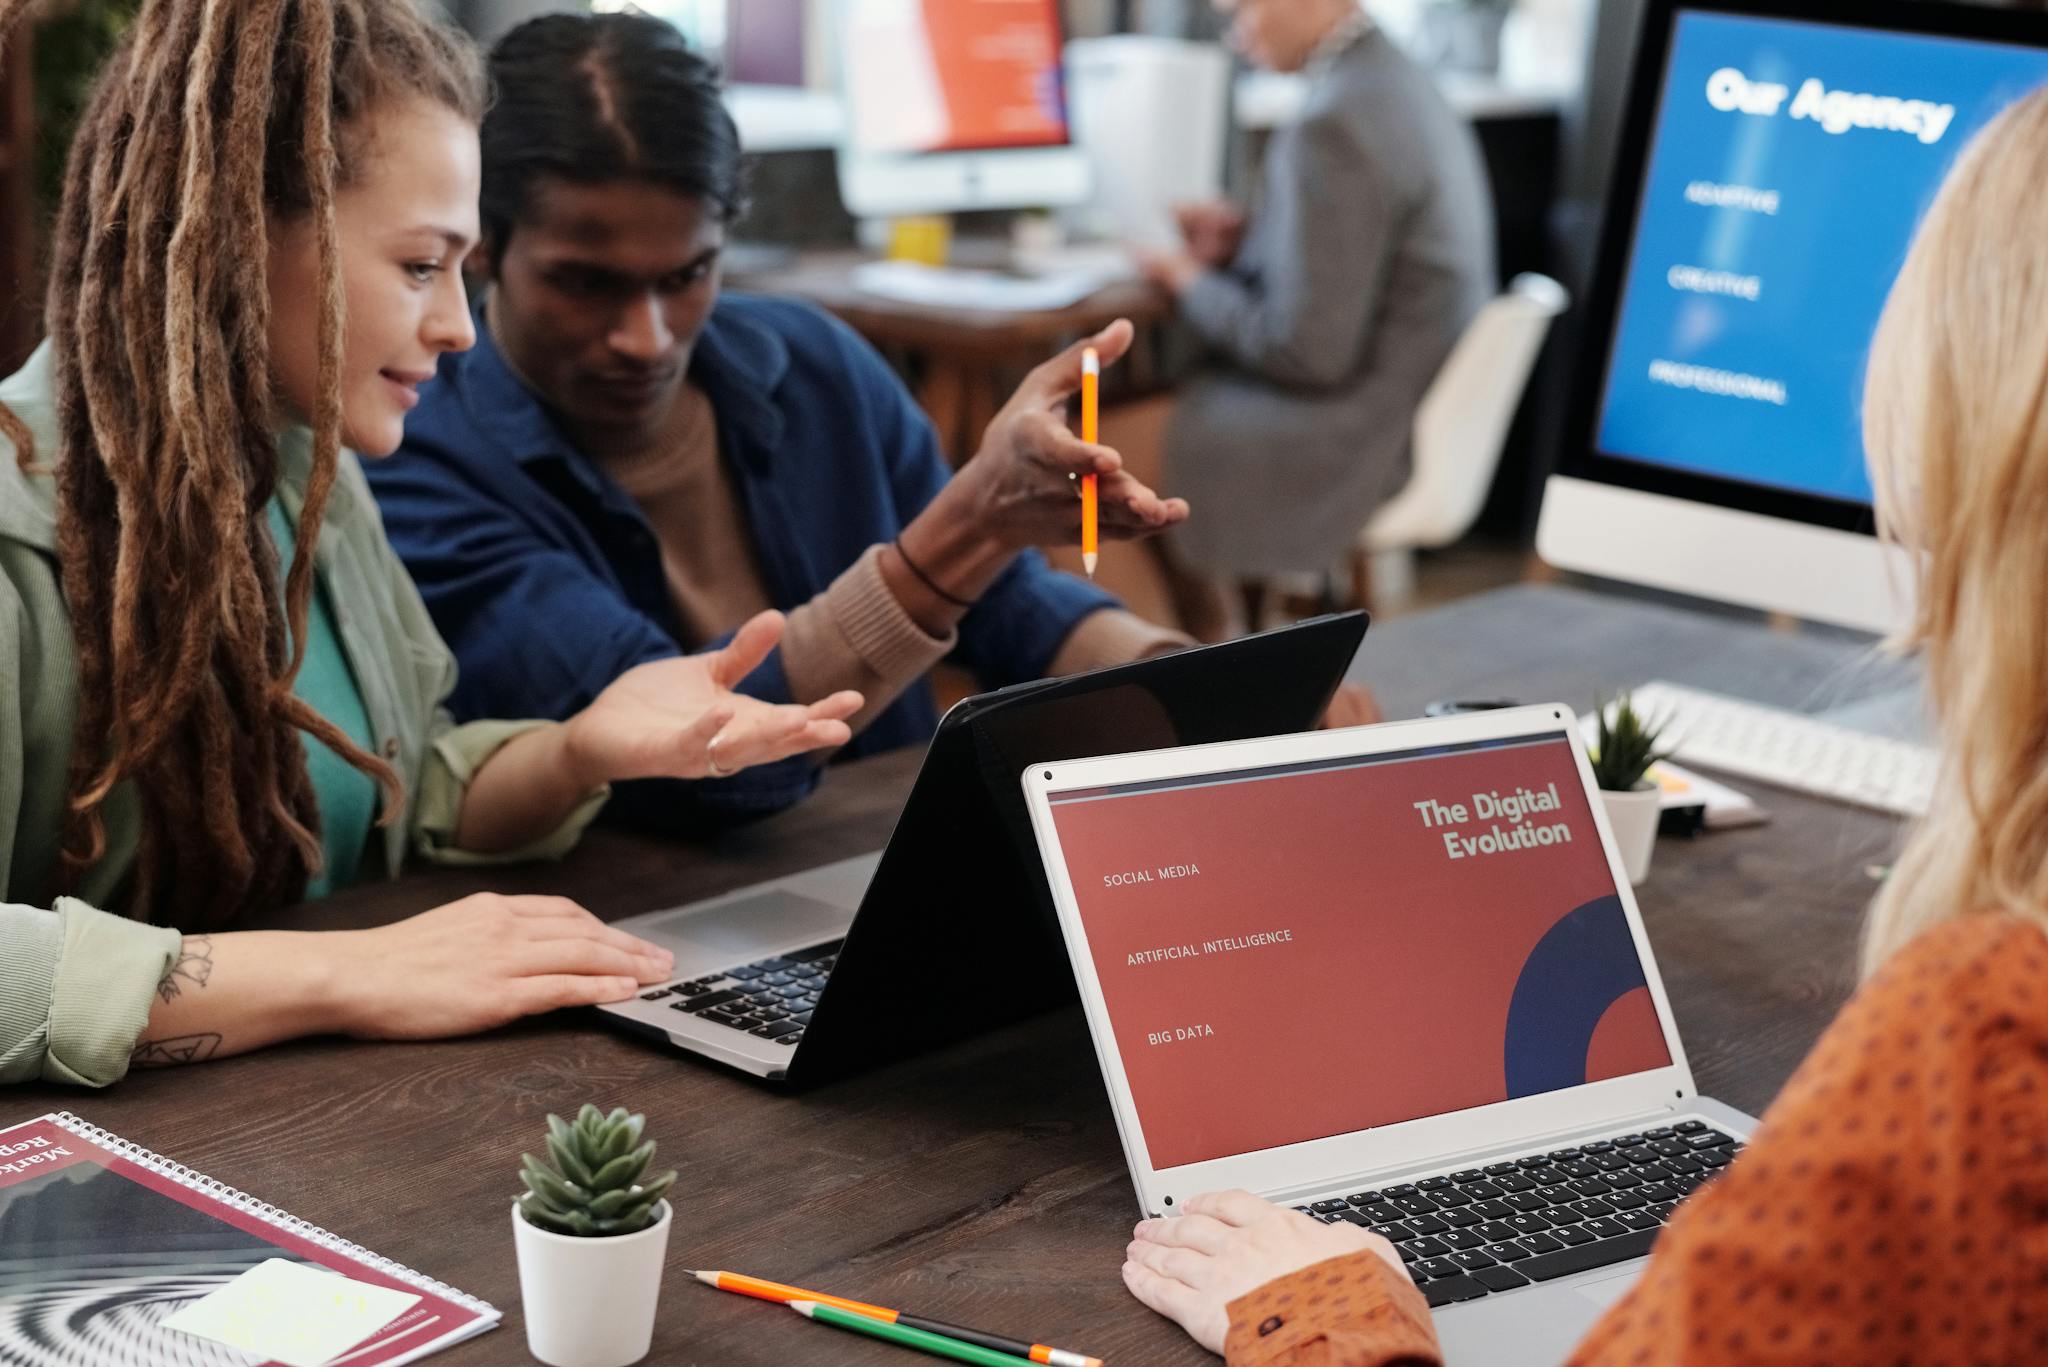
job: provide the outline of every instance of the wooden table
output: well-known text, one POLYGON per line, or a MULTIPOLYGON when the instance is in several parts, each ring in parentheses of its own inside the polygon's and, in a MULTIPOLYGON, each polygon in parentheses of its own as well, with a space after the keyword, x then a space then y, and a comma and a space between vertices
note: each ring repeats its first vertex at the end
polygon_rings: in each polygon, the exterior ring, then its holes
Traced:
MULTIPOLYGON (((941 449, 956 467, 975 454, 983 431, 1021 374, 1066 346, 1120 318, 1129 318, 1140 330, 1141 344, 1148 326, 1165 320, 1173 310, 1169 297, 1157 287, 1136 278, 1111 285, 1064 309, 1016 312, 945 308, 890 299, 863 291, 854 284, 855 268, 868 258, 857 252, 805 252, 792 266, 731 276, 735 288, 803 299, 837 315, 911 375, 917 400, 938 431, 941 449)), ((1142 384, 1149 365, 1143 346, 1122 368, 1121 384, 1142 384)), ((959 264, 986 268, 999 263, 968 257, 959 264)))
MULTIPOLYGON (((674 1269, 723 1266, 907 1307, 962 1322, 1037 1335, 1129 1365, 1214 1361, 1124 1294, 1117 1271, 1135 1204, 1083 1023, 1074 1008, 871 1075, 794 1097, 566 1015, 463 1041, 408 1045, 313 1041, 195 1068, 139 1073, 102 1095, 40 1086, 0 1092, 0 1125, 65 1108, 504 1308, 505 1327, 433 1360, 455 1364, 526 1363, 509 1218, 520 1150, 538 1148, 544 1115, 590 1101, 645 1110, 663 1160, 682 1168, 669 1272, 652 1361, 675 1364, 913 1363, 900 1352, 799 1323, 792 1314, 695 1287, 674 1269)), ((1639 896, 1702 1090, 1751 1111, 1762 1110, 1848 991, 1859 913, 1871 890, 1864 868, 1893 838, 1894 822, 1788 793, 1754 789, 1774 815, 1768 827, 1663 843, 1639 896)), ((1797 706, 1859 650, 1854 644, 1565 589, 1516 587, 1373 629, 1354 669, 1399 717, 1434 697, 1500 694, 1585 705, 1597 690, 1656 676, 1797 706)), ((919 761, 902 752, 839 769, 804 807, 697 848, 596 833, 565 863, 482 875, 444 869, 338 897, 288 918, 296 926, 374 925, 479 888, 570 893, 604 915, 622 915, 690 899, 881 844, 919 761)), ((1896 677, 1881 669, 1856 676, 1865 691, 1896 677)))

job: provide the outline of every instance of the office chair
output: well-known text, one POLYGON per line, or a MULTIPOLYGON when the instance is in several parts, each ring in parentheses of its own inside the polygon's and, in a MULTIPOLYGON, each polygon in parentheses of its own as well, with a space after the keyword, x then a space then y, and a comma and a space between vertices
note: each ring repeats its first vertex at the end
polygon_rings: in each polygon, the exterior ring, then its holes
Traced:
POLYGON ((1357 606, 1368 606, 1376 593, 1382 602, 1397 602, 1413 590, 1413 550, 1445 546, 1463 536, 1476 519, 1488 494, 1510 428, 1551 323, 1570 303, 1566 289, 1548 276, 1525 272, 1472 318, 1419 404, 1413 430, 1411 475, 1405 486, 1373 515, 1357 541, 1352 564, 1352 595, 1357 606))

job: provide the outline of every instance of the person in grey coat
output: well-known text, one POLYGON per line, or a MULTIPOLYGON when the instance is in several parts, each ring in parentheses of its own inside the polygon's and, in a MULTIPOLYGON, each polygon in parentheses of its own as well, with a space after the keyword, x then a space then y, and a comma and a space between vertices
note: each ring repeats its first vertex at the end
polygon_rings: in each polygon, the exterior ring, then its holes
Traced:
MULTIPOLYGON (((1189 206, 1180 212, 1186 250, 1144 257, 1147 273, 1177 296, 1181 316, 1205 346, 1201 367, 1181 391, 1165 441, 1168 479, 1199 513, 1177 535, 1174 551, 1194 569, 1245 585, 1288 572, 1324 572, 1342 564, 1372 512, 1401 488, 1409 472, 1409 436, 1416 407, 1461 331, 1495 289, 1494 226, 1486 178, 1473 130, 1447 104, 1431 79, 1374 26, 1354 0, 1215 0, 1232 15, 1231 43, 1262 68, 1304 72, 1309 86, 1299 120, 1273 134, 1265 157, 1262 189, 1250 218, 1228 204, 1189 206)), ((1256 590, 1245 595, 1256 625, 1256 590)))

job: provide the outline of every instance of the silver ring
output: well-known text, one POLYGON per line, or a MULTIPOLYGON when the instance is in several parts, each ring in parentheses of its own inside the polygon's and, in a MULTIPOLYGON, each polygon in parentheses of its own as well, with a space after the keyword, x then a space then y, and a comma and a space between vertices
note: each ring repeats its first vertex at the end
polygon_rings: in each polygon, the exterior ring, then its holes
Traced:
POLYGON ((715 778, 728 778, 740 771, 736 769, 727 769, 720 766, 717 759, 716 750, 719 743, 723 738, 722 734, 710 740, 707 746, 707 759, 709 776, 715 778))

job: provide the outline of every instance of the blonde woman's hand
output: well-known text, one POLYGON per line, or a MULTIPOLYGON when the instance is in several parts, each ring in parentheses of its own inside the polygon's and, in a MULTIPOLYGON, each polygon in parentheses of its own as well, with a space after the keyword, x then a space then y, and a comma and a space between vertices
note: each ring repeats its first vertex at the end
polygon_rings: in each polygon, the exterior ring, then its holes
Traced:
POLYGON ((666 950, 609 926, 571 900, 545 896, 504 896, 484 892, 383 927, 313 937, 339 947, 331 956, 331 983, 338 1031, 361 1038, 422 1039, 463 1035, 491 1029, 530 1014, 628 999, 646 985, 668 981, 674 957, 666 950))
POLYGON ((1228 1304, 1266 1283, 1332 1257, 1370 1249, 1400 1270, 1399 1256, 1385 1238, 1346 1223, 1327 1226, 1297 1211, 1280 1208, 1242 1190, 1192 1196, 1179 1217, 1145 1220, 1136 1226, 1122 1271, 1126 1287, 1143 1303, 1182 1326, 1199 1343, 1220 1355, 1229 1329, 1228 1304))
POLYGON ((623 674, 566 724, 570 760, 586 786, 645 777, 705 778, 848 742, 852 733, 844 721, 862 706, 861 694, 847 690, 810 704, 771 704, 734 691, 737 684, 767 657, 781 637, 784 617, 771 610, 748 620, 723 649, 645 663, 623 674))

